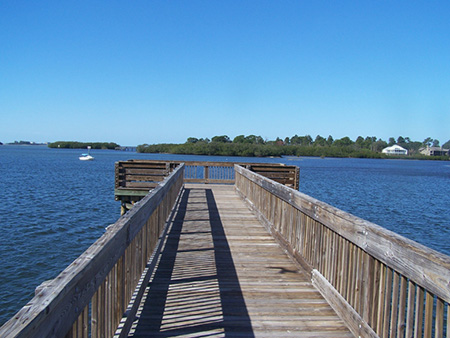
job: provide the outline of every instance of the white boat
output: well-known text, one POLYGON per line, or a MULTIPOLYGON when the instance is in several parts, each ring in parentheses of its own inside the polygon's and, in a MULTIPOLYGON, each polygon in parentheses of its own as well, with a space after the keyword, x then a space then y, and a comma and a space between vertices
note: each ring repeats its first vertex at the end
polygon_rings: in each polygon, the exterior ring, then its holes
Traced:
POLYGON ((82 154, 79 158, 79 160, 86 161, 94 160, 94 157, 90 155, 90 152, 91 146, 88 146, 87 149, 88 149, 88 153, 86 154, 82 154))

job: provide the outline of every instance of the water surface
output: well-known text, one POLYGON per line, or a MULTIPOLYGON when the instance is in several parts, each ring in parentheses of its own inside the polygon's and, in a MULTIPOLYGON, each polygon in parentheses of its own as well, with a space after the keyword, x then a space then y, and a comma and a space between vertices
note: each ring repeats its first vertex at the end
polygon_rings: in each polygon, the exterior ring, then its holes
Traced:
POLYGON ((2 232, 0 251, 0 326, 32 298, 35 288, 44 281, 53 278, 93 243, 104 231, 105 227, 116 221, 120 213, 120 203, 114 200, 114 163, 119 160, 140 159, 258 162, 284 163, 298 165, 300 169, 300 191, 325 202, 394 231, 443 253, 450 255, 450 215, 449 210, 450 162, 358 159, 280 158, 270 159, 152 154, 142 154, 104 150, 93 150, 94 161, 78 161, 81 150, 53 149, 41 146, 0 146, 0 189, 2 196, 0 207, 0 225, 2 232))

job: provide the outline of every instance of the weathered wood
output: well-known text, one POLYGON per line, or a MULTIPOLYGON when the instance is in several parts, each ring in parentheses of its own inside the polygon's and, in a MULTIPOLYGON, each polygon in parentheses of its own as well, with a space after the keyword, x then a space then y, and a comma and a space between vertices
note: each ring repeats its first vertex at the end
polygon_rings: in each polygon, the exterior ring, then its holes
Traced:
POLYGON ((397 272, 393 272, 393 287, 392 298, 391 311, 390 326, 389 337, 393 338, 397 337, 397 325, 399 316, 399 312, 401 308, 399 305, 400 281, 400 276, 397 272))
POLYGON ((436 312, 435 331, 435 336, 438 337, 444 337, 444 303, 441 299, 437 299, 436 306, 436 312))
POLYGON ((416 286, 413 282, 409 281, 408 284, 408 300, 407 305, 406 324, 405 331, 406 337, 413 337, 414 323, 414 307, 416 290, 416 286))
POLYGON ((417 338, 422 337, 423 322, 424 294, 424 289, 419 286, 417 286, 416 293, 416 298, 414 326, 414 337, 417 338))
MULTIPOLYGON (((367 323, 381 336, 404 337, 422 333, 422 327, 429 332, 434 317, 441 315, 441 322, 445 313, 439 315, 429 303, 425 303, 425 322, 423 323, 424 304, 422 290, 432 294, 436 292, 446 305, 450 296, 450 257, 446 256, 371 223, 344 212, 247 170, 237 167, 236 172, 236 189, 265 223, 271 233, 293 257, 319 271, 367 323), (301 221, 301 229, 295 231, 284 223, 285 216, 278 216, 280 212, 286 215, 296 213, 301 221), (305 234, 300 247, 297 238, 293 234, 298 232, 305 234), (271 197, 263 200, 257 196, 264 195, 266 191, 271 197), (345 275, 342 281, 336 278, 336 273, 345 275), (265 209, 273 210, 270 217, 263 216, 268 214, 265 209), (336 242, 339 253, 335 254, 336 242), (409 280, 408 297, 406 285, 409 280), (337 242, 333 241, 336 236, 340 238, 337 242), (301 257, 296 256, 297 252, 301 253, 301 257), (279 205, 284 205, 279 212, 279 205), (338 256, 345 253, 344 258, 338 256)), ((291 228, 300 222, 293 221, 291 228)))
MULTIPOLYGON (((153 275, 148 298, 152 308, 164 300, 163 312, 143 314, 140 321, 143 335, 170 333, 174 335, 191 334, 193 329, 205 335, 228 335, 236 333, 249 336, 270 333, 280 338, 292 331, 297 336, 333 337, 351 335, 343 323, 309 282, 309 278, 356 335, 372 337, 412 337, 432 336, 439 337, 449 333, 450 258, 375 225, 332 207, 240 166, 235 165, 235 188, 215 185, 189 185, 191 204, 180 204, 170 223, 174 234, 160 237, 167 219, 182 183, 184 166, 174 163, 151 163, 153 172, 145 171, 147 161, 126 163, 126 168, 116 168, 116 183, 127 176, 130 185, 145 186, 147 179, 158 179, 156 172, 173 173, 116 223, 90 248, 55 279, 37 289, 36 296, 17 316, 18 322, 9 322, 0 329, 0 336, 41 336, 94 337, 113 336, 120 321, 123 329, 115 334, 125 336, 135 317, 139 302, 157 261, 159 265, 153 275), (234 193, 234 188, 256 215, 251 214, 234 193), (165 248, 177 252, 168 256, 168 262, 162 258, 165 248), (283 249, 299 264, 286 261, 283 249), (153 331, 156 322, 164 333, 153 331), (89 333, 89 301, 92 315, 89 333), (171 275, 157 280, 158 273, 171 275), (128 304, 128 316, 121 318, 128 304), (258 219, 269 233, 264 232, 258 219)), ((230 180, 231 167, 227 164, 228 172, 221 171, 221 165, 203 164, 203 182, 209 183, 230 180)), ((267 175, 280 180, 284 175, 262 165, 258 169, 267 175)), ((199 171, 199 167, 191 166, 193 174, 199 171)))
POLYGON ((285 201, 318 222, 324 225, 355 244, 368 253, 396 271, 410 278, 423 287, 448 302, 450 301, 450 257, 422 245, 372 223, 347 213, 299 192, 272 181, 266 179, 260 175, 256 174, 237 166, 236 171, 242 176, 285 201), (420 263, 420 269, 417 268, 420 263))
MULTIPOLYGON (((193 183, 226 184, 233 184, 235 180, 234 167, 235 164, 246 167, 253 171, 257 172, 278 182, 292 187, 297 190, 299 186, 299 168, 295 166, 290 166, 282 164, 256 164, 225 162, 211 162, 187 161, 185 164, 185 182, 193 183)), ((180 162, 145 160, 118 161, 115 166, 115 176, 116 200, 126 201, 128 196, 135 196, 131 193, 138 190, 151 189, 174 169, 180 162), (125 195, 122 190, 132 190, 125 195)), ((136 200, 141 199, 141 194, 137 194, 136 200)))
POLYGON ((313 284, 320 292, 342 319, 345 321, 349 328, 356 337, 367 337, 378 338, 378 335, 373 330, 350 305, 328 281, 328 280, 321 275, 319 271, 313 269, 312 276, 312 280, 313 284))
POLYGON ((426 292, 425 306, 424 333, 424 337, 427 338, 431 338, 432 336, 433 320, 433 305, 434 299, 433 295, 428 292, 426 292))
MULTIPOLYGON (((158 265, 148 286, 147 297, 141 304, 142 311, 138 313, 139 319, 131 332, 132 337, 167 336, 191 336, 282 337, 286 336, 305 337, 352 337, 351 333, 311 283, 309 275, 287 256, 257 219, 248 209, 231 186, 187 184, 165 240, 158 265)), ((286 225, 292 215, 285 218, 286 225)))
POLYGON ((406 324, 406 315, 407 293, 407 279, 403 276, 401 276, 400 287, 399 302, 398 313, 397 333, 397 337, 404 337, 405 330, 406 324))
POLYGON ((100 336, 112 330, 107 325, 103 327, 104 322, 109 320, 112 315, 111 310, 113 277, 111 272, 139 231, 156 208, 156 201, 161 202, 164 196, 173 196, 173 191, 181 188, 182 176, 184 167, 180 166, 169 179, 165 181, 143 200, 138 204, 142 207, 135 209, 123 216, 113 225, 108 227, 104 235, 99 239, 57 277, 48 284, 23 308, 9 321, 0 328, 0 336, 24 337, 40 337, 63 336, 72 328, 74 323, 96 293, 98 298, 92 302, 98 309, 98 314, 93 314, 93 328, 98 331, 100 336))

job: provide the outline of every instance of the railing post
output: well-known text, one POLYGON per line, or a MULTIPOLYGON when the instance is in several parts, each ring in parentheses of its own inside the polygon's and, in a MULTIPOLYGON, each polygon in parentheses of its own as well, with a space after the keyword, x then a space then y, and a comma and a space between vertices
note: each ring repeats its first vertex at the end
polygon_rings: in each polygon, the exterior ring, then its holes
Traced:
POLYGON ((204 175, 205 183, 209 183, 209 165, 205 164, 204 169, 204 175))

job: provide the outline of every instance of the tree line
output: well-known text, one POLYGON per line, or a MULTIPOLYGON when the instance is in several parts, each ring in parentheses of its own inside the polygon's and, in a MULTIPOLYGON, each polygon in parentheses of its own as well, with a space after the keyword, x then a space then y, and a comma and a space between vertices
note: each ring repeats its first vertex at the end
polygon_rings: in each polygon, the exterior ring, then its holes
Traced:
POLYGON ((119 147, 121 146, 117 144, 112 142, 89 142, 65 141, 56 141, 58 142, 53 142, 48 144, 48 147, 53 148, 58 148, 79 149, 86 149, 89 145, 93 149, 116 149, 114 148, 119 147))
MULTIPOLYGON (((408 158, 428 158, 420 154, 419 149, 428 146, 439 146, 439 140, 428 138, 421 142, 412 140, 408 137, 400 136, 396 139, 392 137, 387 141, 374 137, 365 137, 360 136, 354 141, 347 137, 335 139, 331 135, 326 138, 318 135, 313 139, 310 135, 286 137, 283 139, 278 137, 274 140, 265 140, 261 136, 251 135, 239 135, 232 139, 226 135, 221 135, 210 138, 201 138, 189 137, 185 143, 179 144, 144 144, 137 147, 137 152, 206 155, 261 157, 274 156, 303 156, 336 157, 379 158, 388 158, 381 150, 396 143, 408 150, 408 158)), ((444 148, 450 148, 450 140, 443 145, 444 148)))

